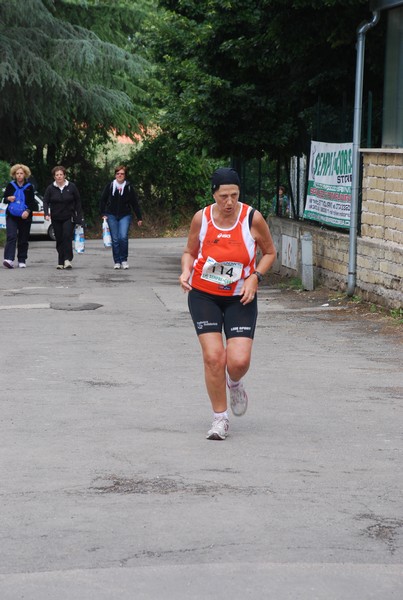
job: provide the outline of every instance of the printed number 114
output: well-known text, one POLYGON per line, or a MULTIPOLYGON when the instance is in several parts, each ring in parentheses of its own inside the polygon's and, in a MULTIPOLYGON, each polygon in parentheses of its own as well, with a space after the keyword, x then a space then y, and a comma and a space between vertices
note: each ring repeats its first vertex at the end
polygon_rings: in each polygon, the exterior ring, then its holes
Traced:
MULTIPOLYGON (((232 277, 233 273, 233 267, 230 267, 226 272, 225 270, 225 275, 232 277)), ((221 271, 220 272, 219 274, 223 275, 224 273, 224 267, 225 266, 221 265, 217 268, 221 271)), ((216 265, 214 265, 212 270, 214 274, 216 271, 216 265)))

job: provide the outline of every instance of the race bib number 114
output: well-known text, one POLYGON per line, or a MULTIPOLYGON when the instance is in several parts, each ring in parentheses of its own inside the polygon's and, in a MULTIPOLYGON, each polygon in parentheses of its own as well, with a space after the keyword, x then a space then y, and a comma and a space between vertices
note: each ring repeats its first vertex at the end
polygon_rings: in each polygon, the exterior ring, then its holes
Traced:
POLYGON ((226 262, 217 262, 214 258, 208 257, 202 271, 201 278, 224 286, 227 286, 237 281, 241 278, 243 268, 243 264, 238 262, 224 261, 226 262))

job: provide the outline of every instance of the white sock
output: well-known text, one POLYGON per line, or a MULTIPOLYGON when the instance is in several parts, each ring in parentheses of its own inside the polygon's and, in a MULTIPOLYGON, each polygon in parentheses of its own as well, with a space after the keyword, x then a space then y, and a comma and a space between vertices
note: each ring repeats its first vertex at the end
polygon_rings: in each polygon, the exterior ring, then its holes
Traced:
POLYGON ((235 387, 237 387, 239 385, 239 381, 233 381, 230 377, 228 373, 227 372, 227 377, 229 386, 230 388, 235 387))
POLYGON ((214 419, 221 419, 223 418, 228 419, 228 412, 226 411, 222 412, 218 412, 220 413, 214 412, 214 419))

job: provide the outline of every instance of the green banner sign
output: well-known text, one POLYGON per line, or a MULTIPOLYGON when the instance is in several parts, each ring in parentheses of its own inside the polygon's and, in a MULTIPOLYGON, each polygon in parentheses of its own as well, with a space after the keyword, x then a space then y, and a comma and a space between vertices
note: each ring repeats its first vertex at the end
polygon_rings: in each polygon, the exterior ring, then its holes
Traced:
POLYGON ((350 224, 351 197, 352 185, 352 143, 344 144, 336 144, 312 141, 311 146, 307 198, 303 217, 308 219, 317 221, 330 226, 341 228, 349 228, 350 224))

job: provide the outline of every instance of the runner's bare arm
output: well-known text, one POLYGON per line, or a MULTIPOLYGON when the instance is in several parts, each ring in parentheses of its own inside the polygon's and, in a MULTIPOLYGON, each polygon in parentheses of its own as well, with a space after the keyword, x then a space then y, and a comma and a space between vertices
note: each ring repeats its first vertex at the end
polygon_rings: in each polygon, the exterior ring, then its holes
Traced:
MULTIPOLYGON (((256 270, 263 275, 271 268, 276 258, 276 251, 270 232, 269 228, 264 218, 259 211, 255 211, 252 222, 251 233, 256 242, 258 247, 261 251, 262 255, 257 265, 256 270)), ((256 276, 251 276, 244 280, 244 284, 241 290, 241 303, 246 304, 252 301, 257 291, 258 285, 258 280, 256 276)))
POLYGON ((182 256, 181 262, 182 268, 182 272, 179 278, 180 284, 182 288, 185 292, 191 290, 191 287, 188 282, 193 266, 194 261, 197 257, 199 248, 199 235, 202 222, 202 210, 199 210, 194 216, 191 223, 187 243, 182 256))
POLYGON ((265 274, 272 266, 276 258, 276 250, 267 222, 259 211, 254 212, 251 230, 252 235, 256 241, 257 245, 261 252, 262 256, 256 268, 260 273, 265 274))

